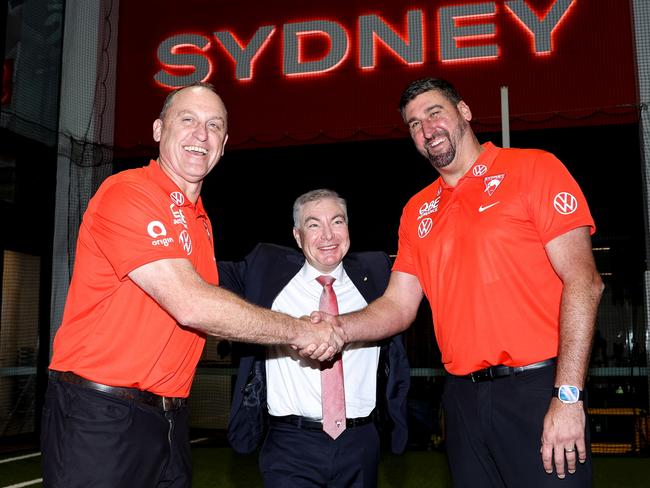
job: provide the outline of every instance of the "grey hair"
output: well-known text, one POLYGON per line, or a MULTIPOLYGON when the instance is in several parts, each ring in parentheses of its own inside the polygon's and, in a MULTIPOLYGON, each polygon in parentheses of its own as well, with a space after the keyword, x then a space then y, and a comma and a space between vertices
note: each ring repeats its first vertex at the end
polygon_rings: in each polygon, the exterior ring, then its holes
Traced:
POLYGON ((316 189, 300 195, 295 201, 293 207, 293 213, 294 227, 298 229, 301 224, 300 219, 303 206, 308 203, 318 201, 325 199, 330 199, 334 200, 342 207, 344 214, 344 218, 347 224, 348 222, 347 205, 346 200, 339 196, 337 192, 327 189, 316 189))

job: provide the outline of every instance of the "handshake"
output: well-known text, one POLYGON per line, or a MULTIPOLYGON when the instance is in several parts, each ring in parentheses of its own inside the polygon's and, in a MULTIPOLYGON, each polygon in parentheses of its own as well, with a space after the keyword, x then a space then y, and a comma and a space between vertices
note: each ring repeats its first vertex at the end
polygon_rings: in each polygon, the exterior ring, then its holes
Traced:
POLYGON ((300 356, 320 361, 327 361, 332 359, 336 354, 340 352, 347 341, 347 336, 341 325, 339 317, 320 311, 313 311, 309 317, 305 316, 300 319, 304 326, 298 330, 290 344, 293 349, 297 351, 300 356))

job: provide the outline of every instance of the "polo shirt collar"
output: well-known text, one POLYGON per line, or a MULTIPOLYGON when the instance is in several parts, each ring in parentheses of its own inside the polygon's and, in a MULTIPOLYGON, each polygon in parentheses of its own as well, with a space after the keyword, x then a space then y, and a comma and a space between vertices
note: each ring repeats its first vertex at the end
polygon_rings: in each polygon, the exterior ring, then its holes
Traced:
POLYGON ((150 178, 158 185, 160 186, 164 193, 168 194, 177 207, 188 207, 193 208, 198 217, 207 217, 205 210, 200 195, 195 206, 192 203, 177 185, 162 169, 157 160, 152 159, 149 165, 144 168, 150 178))
POLYGON ((461 178, 456 186, 452 187, 447 184, 441 176, 438 178, 439 184, 439 191, 444 190, 453 190, 466 178, 479 178, 483 177, 487 174, 495 160, 501 148, 488 141, 482 145, 484 151, 480 154, 475 162, 461 178))
POLYGON ((499 152, 500 148, 496 146, 491 142, 488 141, 482 145, 484 150, 479 156, 474 164, 470 168, 464 176, 472 178, 479 178, 485 176, 490 169, 499 152))

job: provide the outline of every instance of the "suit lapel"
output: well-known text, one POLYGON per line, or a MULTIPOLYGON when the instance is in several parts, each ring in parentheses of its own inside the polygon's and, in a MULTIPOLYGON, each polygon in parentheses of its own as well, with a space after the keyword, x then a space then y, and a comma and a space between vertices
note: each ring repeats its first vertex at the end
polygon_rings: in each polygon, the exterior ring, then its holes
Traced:
POLYGON ((367 269, 356 258, 347 257, 342 261, 346 272, 364 298, 368 303, 375 299, 379 296, 379 292, 371 279, 367 269))
POLYGON ((283 256, 279 256, 270 263, 268 270, 268 275, 260 277, 260 282, 265 284, 261 292, 263 305, 270 309, 274 300, 302 267, 304 262, 304 257, 301 253, 295 252, 289 252, 283 256))

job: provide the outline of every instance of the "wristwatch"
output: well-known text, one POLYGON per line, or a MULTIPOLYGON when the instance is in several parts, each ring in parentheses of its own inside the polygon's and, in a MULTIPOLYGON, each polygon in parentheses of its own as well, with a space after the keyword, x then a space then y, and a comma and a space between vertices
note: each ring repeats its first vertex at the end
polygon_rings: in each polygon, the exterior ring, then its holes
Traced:
POLYGON ((553 397, 557 397, 560 401, 566 404, 573 404, 579 401, 582 401, 585 393, 576 386, 570 385, 561 385, 558 387, 553 387, 553 397))

